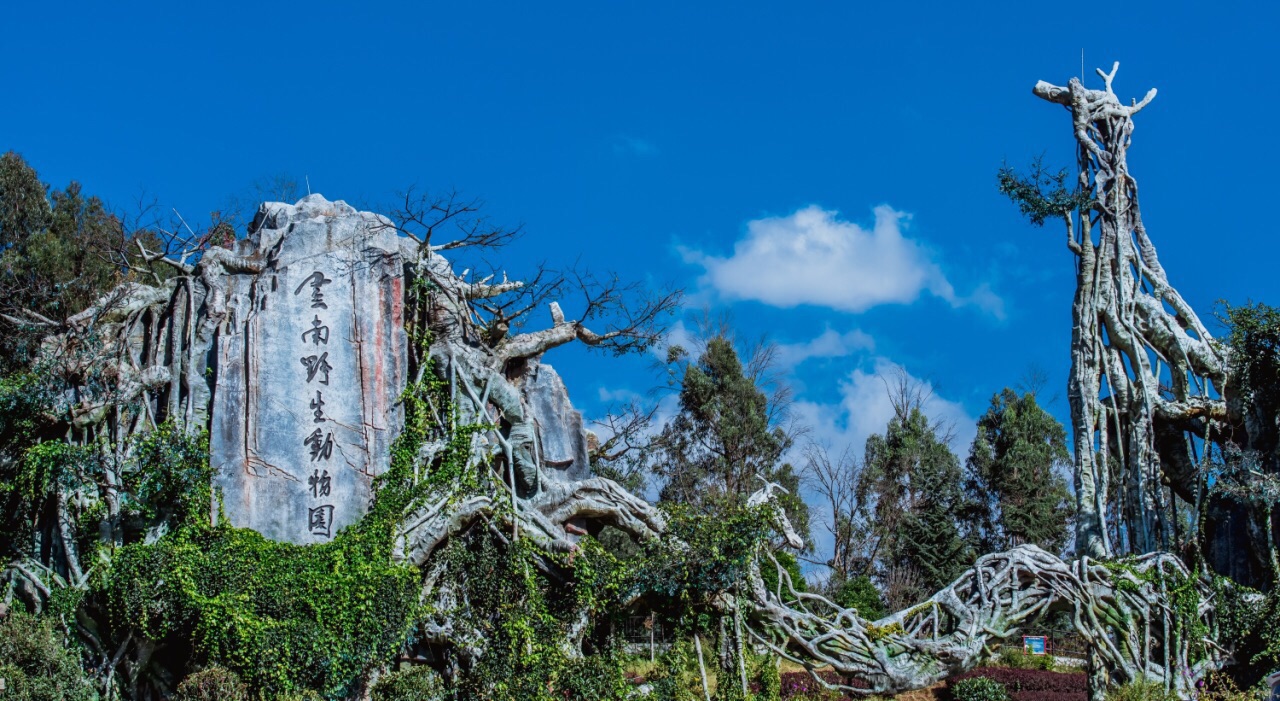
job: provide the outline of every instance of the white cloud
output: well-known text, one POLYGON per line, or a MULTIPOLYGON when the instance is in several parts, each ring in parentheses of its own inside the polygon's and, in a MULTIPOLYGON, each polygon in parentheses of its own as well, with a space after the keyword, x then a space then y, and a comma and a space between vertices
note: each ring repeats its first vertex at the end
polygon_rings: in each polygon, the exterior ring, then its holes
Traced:
POLYGON ((784 308, 810 304, 856 313, 881 304, 914 302, 925 290, 957 307, 972 304, 1002 317, 1003 311, 999 298, 985 286, 968 298, 957 294, 928 249, 903 234, 911 216, 884 205, 874 208, 875 222, 870 229, 839 219, 836 212, 810 205, 788 216, 758 219, 748 222, 746 236, 735 244, 733 254, 727 259, 684 248, 685 260, 706 268, 701 281, 729 299, 753 300, 784 308))
MULTIPOLYGON (((876 357, 872 373, 856 368, 840 384, 840 400, 836 403, 828 404, 800 400, 793 405, 792 412, 801 423, 810 427, 812 437, 831 446, 838 453, 848 445, 860 460, 865 442, 871 434, 883 432, 894 413, 887 389, 905 369, 885 357, 876 357)), ((946 399, 933 390, 931 383, 908 374, 908 380, 921 386, 928 395, 921 410, 931 419, 949 424, 953 429, 952 450, 963 459, 976 432, 976 417, 970 415, 960 403, 946 399)))
POLYGON ((641 394, 626 388, 612 389, 602 386, 598 387, 598 397, 601 402, 611 404, 625 404, 643 399, 641 394))
POLYGON ((828 327, 821 335, 807 342, 790 344, 778 344, 776 352, 777 363, 783 369, 792 369, 809 359, 818 358, 838 358, 850 356, 856 351, 873 351, 875 346, 873 337, 859 330, 854 330, 841 334, 828 327))
POLYGON ((668 349, 678 346, 686 352, 695 355, 700 352, 700 344, 693 331, 686 326, 683 319, 678 319, 668 330, 662 341, 654 345, 651 350, 659 359, 665 362, 667 357, 668 349))
MULTIPOLYGON (((834 403, 820 403, 800 400, 791 407, 792 415, 801 424, 811 428, 808 437, 827 447, 834 458, 848 449, 861 464, 867 438, 874 433, 883 433, 894 413, 887 389, 905 369, 885 357, 876 357, 871 373, 856 368, 840 384, 840 399, 834 403)), ((932 390, 931 384, 907 374, 908 380, 923 387, 928 396, 921 409, 932 420, 949 424, 953 431, 950 447, 962 462, 967 456, 969 447, 976 432, 976 417, 971 416, 960 403, 946 399, 932 390)), ((829 505, 817 494, 806 488, 802 493, 812 512, 811 529, 812 545, 816 559, 823 560, 830 556, 833 544, 831 535, 821 523, 830 517, 829 505)), ((804 466, 803 446, 796 446, 789 457, 794 465, 804 466)), ((823 573, 807 566, 809 577, 820 579, 823 573)))

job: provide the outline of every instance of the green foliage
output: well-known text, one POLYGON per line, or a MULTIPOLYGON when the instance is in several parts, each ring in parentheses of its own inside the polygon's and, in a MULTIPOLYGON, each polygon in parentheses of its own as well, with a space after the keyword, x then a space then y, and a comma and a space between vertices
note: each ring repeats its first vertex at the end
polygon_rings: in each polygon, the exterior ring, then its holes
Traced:
POLYGON ((973 553, 962 537, 958 516, 967 510, 959 462, 939 432, 939 427, 931 424, 916 402, 909 400, 897 403, 896 414, 883 434, 874 434, 867 440, 864 468, 858 484, 859 503, 871 505, 870 521, 881 542, 881 573, 896 569, 917 572, 915 581, 891 593, 890 607, 895 608, 920 599, 950 583, 973 559, 973 553))
MULTIPOLYGON (((109 212, 99 198, 85 195, 78 183, 72 182, 63 190, 50 191, 39 179, 35 171, 15 152, 7 152, 0 161, 0 307, 29 320, 31 311, 53 320, 62 320, 84 309, 117 284, 129 278, 124 263, 139 269, 153 268, 148 279, 171 274, 146 262, 130 243, 120 220, 109 212)), ((6 373, 22 367, 33 357, 44 330, 34 324, 5 322, 6 332, 0 336, 0 372, 6 373)), ((160 248, 153 232, 140 232, 135 235, 152 250, 160 248)))
POLYGON ((1061 552, 1066 543, 1072 510, 1072 498, 1065 479, 1054 469, 1070 461, 1064 427, 1037 404, 1035 393, 1018 394, 1007 388, 992 397, 989 409, 980 419, 967 463, 966 489, 970 496, 971 511, 968 517, 981 552, 1002 551, 1016 545, 1032 543, 1054 553, 1061 552))
POLYGON ((1106 695, 1106 701, 1179 701, 1178 695, 1165 689, 1161 684, 1153 682, 1139 681, 1126 684, 1108 691, 1106 695))
POLYGON ((126 473, 125 486, 130 511, 145 523, 169 522, 177 525, 208 521, 212 499, 211 483, 214 473, 208 457, 208 433, 192 434, 180 429, 174 421, 168 421, 137 439, 133 454, 134 468, 126 473))
POLYGON ((840 582, 833 595, 833 601, 843 607, 856 609, 862 618, 868 620, 877 620, 887 614, 881 593, 868 576, 863 574, 840 582))
MULTIPOLYGON (((138 450, 140 470, 131 486, 136 489, 140 514, 167 508, 178 517, 176 528, 152 544, 136 543, 121 548, 93 593, 117 638, 123 639, 130 631, 146 639, 193 648, 193 661, 218 664, 239 675, 252 690, 276 695, 318 690, 327 697, 345 696, 364 670, 387 661, 401 647, 419 616, 417 569, 392 562, 396 523, 405 510, 437 488, 436 480, 414 481, 416 447, 423 437, 425 395, 437 387, 412 387, 405 393, 406 430, 392 447, 392 468, 375 482, 377 497, 366 517, 327 543, 307 546, 269 541, 254 531, 211 524, 201 510, 209 504, 205 444, 163 427, 142 440, 138 450)), ((451 477, 460 472, 470 434, 459 432, 437 470, 451 477)))
POLYGON ((972 677, 958 682, 950 688, 954 701, 1009 701, 1009 696, 1007 690, 1002 684, 986 677, 972 677))
POLYGON ((1266 595, 1251 589, 1237 585, 1223 578, 1216 578, 1214 587, 1218 628, 1217 639, 1233 641, 1235 645, 1235 656, 1238 662, 1227 669, 1233 682, 1245 688, 1260 682, 1266 675, 1280 668, 1280 627, 1274 623, 1280 619, 1280 590, 1274 590, 1266 595))
POLYGON ((1054 669, 1056 662, 1055 658, 1050 654, 1038 655, 1032 655, 1015 648, 1006 647, 1001 650, 997 663, 1001 666, 1017 669, 1036 669, 1050 671, 1054 669))
POLYGON ((776 422, 777 407, 763 389, 757 373, 744 366, 730 340, 722 335, 711 338, 697 362, 685 365, 680 390, 680 411, 663 430, 659 439, 662 450, 652 470, 665 481, 661 494, 662 501, 691 505, 707 513, 742 502, 763 484, 758 477, 779 483, 790 491, 790 495, 779 495, 784 510, 796 532, 808 539, 808 508, 799 497, 799 478, 791 465, 779 462, 793 441, 776 422))
MULTIPOLYGON (((807 592, 807 584, 797 558, 790 551, 780 550, 773 553, 774 558, 787 574, 792 588, 799 592, 807 592)), ((784 601, 792 598, 785 583, 780 584, 777 566, 765 559, 761 560, 761 577, 769 591, 780 592, 784 601)))
POLYGON ((698 701, 704 698, 702 690, 696 654, 693 644, 689 638, 680 635, 658 659, 658 663, 648 678, 652 686, 652 698, 656 701, 698 701))
POLYGON ((413 568, 392 564, 389 545, 378 533, 359 528, 347 529, 329 543, 305 546, 269 541, 253 531, 226 527, 187 526, 150 545, 136 544, 120 549, 100 591, 114 631, 134 630, 152 641, 189 640, 199 658, 224 666, 239 674, 251 687, 274 693, 314 688, 329 696, 344 695, 361 671, 390 657, 403 642, 416 611, 417 573, 413 568))
POLYGON ((234 672, 218 666, 213 666, 187 676, 178 686, 172 701, 249 701, 249 693, 247 687, 234 672))
POLYGON ((0 619, 0 678, 5 678, 9 688, 2 698, 24 701, 91 701, 98 698, 93 685, 83 672, 78 655, 65 646, 64 637, 50 618, 38 617, 17 610, 0 619))
POLYGON ((449 697, 440 676, 430 667, 418 666, 389 674, 381 678, 371 691, 371 701, 443 701, 449 697))
MULTIPOLYGON (((1134 567, 1132 557, 1102 562, 1104 566, 1113 572, 1116 590, 1136 593, 1145 585, 1162 594, 1169 605, 1172 621, 1169 644, 1175 647, 1187 646, 1189 661, 1196 662, 1203 659, 1206 654, 1204 641, 1213 637, 1207 623, 1200 616, 1201 593, 1198 584, 1198 577, 1181 572, 1170 563, 1164 562, 1141 571, 1134 567)), ((1122 619, 1118 611, 1111 616, 1117 625, 1122 627, 1129 624, 1122 619)))
POLYGON ((614 654, 588 655, 568 662, 559 673, 556 687, 558 691, 557 698, 572 699, 576 701, 620 700, 629 698, 630 685, 622 673, 622 666, 614 654))
POLYGON ((781 701, 781 680, 778 667, 778 659, 770 655, 762 655, 757 662, 757 671, 755 678, 759 689, 756 696, 757 701, 781 701))
POLYGON ((45 229, 48 225, 52 215, 45 186, 39 181, 37 173, 16 152, 10 151, 0 156, 0 248, 8 248, 45 229))
POLYGON ((578 553, 558 556, 541 551, 526 540, 507 542, 490 531, 478 529, 448 543, 442 555, 449 568, 450 578, 463 587, 452 610, 424 612, 427 618, 437 615, 448 616, 456 627, 466 626, 466 636, 484 641, 485 653, 456 677, 455 688, 461 698, 520 701, 564 698, 609 700, 623 697, 626 687, 621 664, 611 640, 596 637, 590 640, 595 654, 576 660, 560 646, 580 610, 594 616, 617 610, 620 581, 615 560, 594 541, 584 540, 578 553), (533 565, 537 558, 556 560, 573 576, 565 583, 551 581, 533 565))
MULTIPOLYGON (((1236 382, 1235 391, 1239 393, 1250 411, 1260 416, 1276 417, 1280 412, 1280 309, 1261 303, 1233 307, 1224 303, 1220 319, 1230 329, 1224 342, 1230 349, 1232 379, 1236 382)), ((1275 435, 1268 436, 1271 445, 1250 447, 1274 449, 1275 435)), ((1256 443, 1258 437, 1252 437, 1256 443)))
POLYGON ((998 171, 999 191, 1007 196, 1019 207, 1020 211, 1034 226, 1041 226, 1050 218, 1064 218, 1092 203, 1090 194, 1075 187, 1068 188, 1069 173, 1065 168, 1055 173, 1046 170, 1040 158, 1035 158, 1032 163, 1027 176, 1021 175, 1005 164, 998 171))
POLYGON ((1204 688, 1197 697, 1197 701, 1268 701, 1272 698, 1270 689, 1266 687, 1265 681, 1260 681, 1249 690, 1242 690, 1229 675, 1223 672, 1210 673, 1205 680, 1204 688))
MULTIPOLYGON (((697 513, 687 508, 675 506, 670 509, 669 533, 674 538, 654 539, 643 543, 641 556, 635 565, 634 585, 638 591, 655 593, 687 605, 700 604, 738 585, 745 577, 746 571, 769 528, 759 509, 738 507, 716 516, 697 513), (677 541, 685 545, 672 545, 677 541)), ((770 568, 766 562, 762 570, 770 568)))

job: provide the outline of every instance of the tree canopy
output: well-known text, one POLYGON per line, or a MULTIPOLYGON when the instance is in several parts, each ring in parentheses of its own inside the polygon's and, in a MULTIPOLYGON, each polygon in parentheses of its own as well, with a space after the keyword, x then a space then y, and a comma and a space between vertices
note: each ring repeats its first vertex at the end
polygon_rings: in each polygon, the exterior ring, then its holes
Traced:
POLYGON ((1034 392, 1019 394, 1007 388, 992 397, 988 411, 978 420, 977 431, 966 465, 966 489, 969 495, 974 539, 982 552, 993 552, 1028 543, 1037 545, 1051 552, 1061 552, 1067 541, 1072 499, 1060 470, 1070 461, 1065 431, 1061 424, 1038 405, 1034 392))

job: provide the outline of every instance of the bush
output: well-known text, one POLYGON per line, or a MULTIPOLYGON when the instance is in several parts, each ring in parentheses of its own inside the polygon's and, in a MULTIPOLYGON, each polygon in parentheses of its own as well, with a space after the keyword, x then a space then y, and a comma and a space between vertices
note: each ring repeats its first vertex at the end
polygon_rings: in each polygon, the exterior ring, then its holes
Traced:
POLYGON ((1055 663, 1054 657, 1048 654, 1042 655, 1031 655, 1014 648, 1007 647, 1002 649, 998 659, 999 665, 1015 669, 1033 669, 1050 671, 1054 669, 1055 663))
POLYGON ((856 609, 861 617, 870 621, 878 620, 886 614, 882 597, 879 591, 867 575, 860 575, 851 579, 843 581, 834 594, 834 602, 843 607, 856 609))
POLYGON ((1108 691, 1106 695, 1106 701, 1179 701, 1179 697, 1170 691, 1166 691, 1162 685, 1154 682, 1133 682, 1108 691))
POLYGON ((219 666, 213 666, 188 676, 178 685, 173 701, 248 701, 249 697, 247 687, 234 672, 219 666))
POLYGON ((758 688, 757 695, 758 701, 781 701, 781 682, 777 659, 770 655, 764 655, 760 660, 758 672, 756 678, 758 688))
POLYGON ((954 701, 1009 701, 1009 695, 1004 685, 987 677, 974 677, 962 680, 950 688, 954 701))
POLYGON ((629 686, 623 674, 623 664, 613 655, 604 654, 583 657, 577 660, 570 660, 562 670, 556 685, 558 695, 567 699, 587 701, 607 701, 611 699, 621 699, 626 697, 629 686))
POLYGON ((98 697, 93 685, 81 668, 78 656, 64 646, 52 621, 22 612, 13 612, 0 620, 0 674, 6 681, 5 701, 92 701, 98 697))
POLYGON ((425 666, 416 666, 384 676, 371 690, 371 701, 438 701, 447 698, 442 680, 434 670, 425 666))
POLYGON ((1204 689, 1198 698, 1202 701, 1258 701, 1271 698, 1269 690, 1264 689, 1264 684, 1260 683, 1253 691, 1241 691, 1235 682, 1226 674, 1218 672, 1210 675, 1205 681, 1204 689))
POLYGON ((1013 701, 1086 701, 1088 697, 1087 690, 1087 676, 1082 673, 1065 673, 1026 669, 1013 669, 1002 667, 984 667, 950 678, 947 683, 952 689, 963 680, 979 677, 987 677, 1003 685, 1013 701))

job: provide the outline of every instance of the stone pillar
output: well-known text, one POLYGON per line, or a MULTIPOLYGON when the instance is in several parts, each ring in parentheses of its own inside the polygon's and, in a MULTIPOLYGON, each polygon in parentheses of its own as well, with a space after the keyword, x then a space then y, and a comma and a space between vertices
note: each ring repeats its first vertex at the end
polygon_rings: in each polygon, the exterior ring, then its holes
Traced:
POLYGON ((385 218, 313 194, 293 205, 267 203, 258 211, 253 235, 238 244, 238 253, 265 261, 261 274, 228 276, 228 314, 215 342, 215 382, 210 431, 211 457, 226 519, 235 526, 252 528, 271 539, 304 544, 325 542, 366 513, 372 498, 371 479, 389 468, 390 444, 403 426, 399 395, 406 381, 406 341, 403 326, 403 265, 395 229, 385 218))

